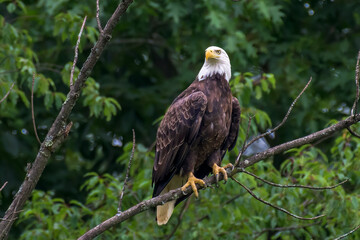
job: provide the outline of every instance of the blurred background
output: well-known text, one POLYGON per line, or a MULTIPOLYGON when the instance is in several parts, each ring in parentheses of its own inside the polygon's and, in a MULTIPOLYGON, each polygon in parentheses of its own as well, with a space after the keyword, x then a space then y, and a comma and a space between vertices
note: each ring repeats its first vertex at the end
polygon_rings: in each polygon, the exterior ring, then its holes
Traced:
MULTIPOLYGON (((155 136, 159 121, 174 98, 194 80, 204 61, 204 50, 213 44, 226 50, 231 60, 233 77, 231 84, 234 95, 238 97, 242 108, 242 128, 236 150, 226 156, 225 162, 234 160, 244 141, 248 116, 255 116, 249 133, 252 137, 279 124, 292 102, 312 76, 313 80, 309 88, 298 102, 287 122, 272 138, 266 139, 263 147, 273 146, 317 131, 349 115, 355 96, 355 67, 357 54, 360 48, 360 2, 356 0, 339 0, 297 1, 280 0, 236 1, 147 0, 134 2, 115 28, 110 42, 95 67, 69 119, 74 123, 67 141, 51 158, 33 194, 11 233, 10 239, 65 239, 77 237, 91 227, 116 213, 117 197, 122 186, 132 144, 132 128, 136 133, 136 150, 128 188, 124 200, 124 209, 152 196, 151 177, 155 136)), ((243 174, 237 177, 262 196, 301 215, 312 216, 326 212, 328 216, 310 226, 264 205, 251 198, 240 186, 230 183, 219 188, 200 192, 201 200, 193 201, 174 235, 180 205, 170 224, 162 228, 156 227, 153 212, 147 211, 104 234, 98 239, 174 239, 213 238, 234 239, 330 239, 354 228, 359 222, 360 186, 359 141, 344 131, 315 146, 307 145, 253 166, 251 170, 264 178, 283 183, 297 183, 325 186, 350 177, 350 182, 334 191, 316 192, 302 190, 284 190, 266 186, 243 174), (276 229, 290 225, 299 227, 294 231, 276 229)), ((30 102, 32 75, 36 73, 34 89, 34 110, 39 138, 43 140, 66 97, 76 41, 84 16, 88 18, 81 40, 75 77, 99 35, 96 22, 96 1, 42 0, 36 1, 0 0, 0 99, 15 84, 8 98, 0 104, 0 185, 9 181, 0 196, 0 217, 5 212, 26 174, 26 165, 34 160, 39 147, 32 126, 30 102)), ((100 0, 100 17, 103 27, 119 2, 100 0)))

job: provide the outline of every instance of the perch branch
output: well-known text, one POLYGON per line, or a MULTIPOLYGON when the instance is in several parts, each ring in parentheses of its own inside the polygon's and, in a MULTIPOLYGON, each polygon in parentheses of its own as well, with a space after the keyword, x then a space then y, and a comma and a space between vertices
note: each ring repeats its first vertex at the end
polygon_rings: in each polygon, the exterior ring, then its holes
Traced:
POLYGON ((275 209, 283 212, 295 218, 302 220, 313 220, 318 219, 325 216, 324 214, 317 216, 309 218, 298 216, 292 213, 285 209, 278 206, 274 205, 273 204, 262 199, 255 194, 248 188, 236 179, 233 177, 231 177, 232 179, 242 187, 253 197, 257 200, 275 209))
POLYGON ((35 73, 33 73, 32 81, 31 96, 31 107, 32 119, 34 131, 36 138, 39 144, 41 145, 41 142, 38 136, 36 125, 34 113, 34 106, 33 101, 34 89, 35 73))
POLYGON ((356 115, 357 113, 357 107, 359 99, 359 79, 360 69, 359 65, 360 55, 360 50, 358 53, 356 65, 355 76, 356 92, 356 96, 354 101, 353 106, 351 110, 351 115, 356 115))
MULTIPOLYGON (((253 165, 258 162, 266 159, 276 154, 281 153, 290 149, 298 147, 308 143, 314 142, 323 139, 360 121, 360 115, 356 115, 347 118, 331 126, 303 137, 270 148, 263 152, 255 154, 244 161, 240 162, 239 167, 232 169, 228 168, 227 171, 229 177, 233 176, 237 173, 242 171, 242 169, 253 165)), ((110 228, 122 222, 139 213, 169 201, 177 199, 183 195, 181 188, 177 188, 167 193, 148 200, 145 200, 122 212, 120 215, 116 215, 104 221, 88 231, 77 239, 82 240, 89 240, 94 238, 110 228)), ((205 178, 204 179, 206 186, 214 185, 216 182, 215 176, 212 175, 205 178)), ((192 191, 191 187, 188 187, 184 192, 186 195, 191 193, 192 191)), ((219 175, 219 181, 223 180, 223 175, 219 175)), ((204 188, 201 186, 197 185, 198 190, 204 188)))
POLYGON ((339 240, 344 238, 348 236, 353 233, 359 229, 360 229, 360 225, 358 225, 358 226, 354 228, 354 229, 347 233, 340 236, 333 240, 339 240))
POLYGON ((0 101, 0 104, 7 98, 11 91, 14 86, 15 82, 13 82, 8 91, 0 101))
POLYGON ((345 180, 335 185, 323 187, 316 187, 305 185, 285 185, 274 183, 259 177, 259 176, 256 175, 243 169, 243 170, 240 171, 243 172, 267 184, 275 187, 284 188, 304 188, 314 190, 323 190, 332 189, 337 187, 348 181, 348 179, 345 180))
POLYGON ((312 78, 311 76, 308 82, 300 93, 295 99, 292 103, 285 116, 279 125, 278 125, 273 129, 264 133, 259 135, 253 139, 245 146, 245 150, 252 144, 256 141, 262 138, 271 134, 279 129, 287 120, 293 108, 298 100, 308 87, 310 84, 312 80, 312 78))
POLYGON ((71 71, 70 78, 70 89, 73 88, 73 77, 76 64, 76 63, 78 59, 78 50, 81 38, 82 33, 87 19, 87 16, 85 16, 79 33, 78 36, 77 42, 75 48, 75 52, 74 59, 71 71))
POLYGON ((66 138, 67 133, 66 123, 79 97, 84 86, 85 82, 91 73, 100 56, 104 50, 111 38, 111 35, 120 18, 126 11, 133 1, 134 0, 122 0, 119 4, 107 23, 103 31, 98 40, 93 47, 90 53, 82 67, 76 81, 70 90, 64 103, 63 104, 61 109, 48 132, 39 150, 30 170, 27 175, 15 196, 12 202, 5 213, 3 219, 0 223, 0 240, 6 239, 14 221, 7 221, 5 220, 15 219, 11 216, 17 217, 18 215, 17 209, 22 209, 25 203, 30 196, 38 181, 49 159, 56 148, 62 145, 66 138))
POLYGON ((121 206, 125 189, 125 187, 127 183, 130 171, 132 160, 134 155, 135 147, 135 131, 136 130, 132 129, 133 137, 133 144, 131 154, 129 160, 128 167, 126 173, 125 179, 124 182, 120 196, 118 205, 118 209, 117 210, 119 215, 121 212, 121 206))
POLYGON ((101 25, 100 19, 99 16, 100 9, 99 4, 99 0, 96 0, 96 18, 99 31, 101 34, 103 31, 101 25))

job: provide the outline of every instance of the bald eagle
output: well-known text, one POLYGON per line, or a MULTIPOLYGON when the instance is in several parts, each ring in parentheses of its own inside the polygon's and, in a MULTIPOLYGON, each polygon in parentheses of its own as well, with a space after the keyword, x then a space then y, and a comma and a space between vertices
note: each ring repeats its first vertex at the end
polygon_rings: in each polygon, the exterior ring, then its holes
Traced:
MULTIPOLYGON (((213 172, 218 177, 221 172, 224 176, 224 180, 227 180, 226 166, 221 168, 221 163, 226 151, 231 149, 235 146, 238 134, 240 117, 240 106, 237 98, 232 96, 229 81, 231 77, 231 67, 229 57, 223 49, 212 45, 205 50, 205 61, 199 73, 193 83, 174 100, 163 118, 157 131, 155 159, 154 163, 152 181, 154 185, 153 197, 164 194, 182 186, 183 191, 190 185, 196 197, 198 197, 198 191, 195 183, 204 186, 205 182, 201 179, 213 172)), ((157 221, 158 225, 166 224, 171 216, 174 208, 177 204, 189 196, 184 196, 179 199, 157 206, 157 221)))

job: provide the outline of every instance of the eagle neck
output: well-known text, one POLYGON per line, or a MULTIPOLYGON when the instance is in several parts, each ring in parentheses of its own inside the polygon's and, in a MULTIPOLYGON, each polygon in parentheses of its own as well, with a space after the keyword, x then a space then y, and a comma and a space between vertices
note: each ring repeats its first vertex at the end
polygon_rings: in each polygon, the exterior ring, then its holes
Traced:
POLYGON ((223 61, 219 61, 215 63, 214 62, 206 61, 205 62, 200 71, 197 77, 199 81, 201 81, 213 76, 214 74, 224 75, 227 82, 229 82, 229 81, 231 77, 231 66, 229 62, 223 61))

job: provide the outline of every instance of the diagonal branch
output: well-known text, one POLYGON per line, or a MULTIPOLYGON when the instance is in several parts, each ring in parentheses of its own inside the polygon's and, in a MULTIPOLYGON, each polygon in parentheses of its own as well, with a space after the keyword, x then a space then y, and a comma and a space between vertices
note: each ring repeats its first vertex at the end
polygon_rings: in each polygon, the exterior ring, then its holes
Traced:
POLYGON ((176 232, 176 231, 180 225, 184 215, 186 211, 190 205, 191 200, 192 198, 192 194, 186 201, 181 210, 180 214, 178 216, 177 223, 170 234, 167 236, 166 240, 170 240, 174 235, 176 232))
POLYGON ((131 153, 128 165, 124 182, 120 196, 118 206, 118 210, 117 208, 118 214, 121 214, 121 206, 124 193, 126 184, 127 184, 129 174, 133 157, 134 156, 135 146, 135 131, 136 130, 132 129, 133 135, 133 144, 131 153))
MULTIPOLYGON (((234 170, 227 169, 228 177, 232 177, 243 169, 277 154, 281 153, 290 149, 298 147, 308 143, 314 142, 328 137, 339 131, 360 121, 360 114, 347 118, 329 127, 301 138, 290 141, 274 147, 270 148, 263 152, 254 155, 244 161, 240 162, 239 167, 232 169, 234 170)), ((89 240, 94 238, 110 228, 122 222, 139 213, 169 201, 177 199, 184 195, 180 187, 167 193, 148 200, 145 200, 122 212, 121 215, 116 215, 108 219, 86 232, 85 234, 78 238, 78 240, 89 240)), ((217 179, 212 175, 205 178, 204 179, 206 186, 209 186, 215 184, 217 179)), ((191 194, 192 190, 189 186, 184 192, 185 195, 191 194)), ((203 189, 202 186, 197 185, 198 190, 203 189)), ((223 174, 219 176, 220 182, 223 178, 223 174)))
POLYGON ((0 192, 3 190, 8 183, 7 180, 2 186, 0 189, 0 192))
POLYGON ((312 78, 311 76, 309 80, 303 89, 295 99, 292 103, 288 111, 283 119, 280 124, 279 124, 273 129, 265 133, 261 134, 254 138, 247 144, 246 145, 244 150, 245 150, 252 144, 256 141, 277 131, 287 120, 293 108, 298 100, 308 87, 310 84, 312 80, 312 78))
POLYGON ((35 73, 33 73, 32 81, 31 96, 31 108, 32 118, 33 126, 36 138, 39 144, 41 145, 41 142, 38 136, 36 125, 34 113, 34 108, 33 99, 34 89, 35 73))
POLYGON ((231 177, 232 179, 242 187, 253 197, 257 200, 271 207, 276 209, 277 210, 281 211, 295 218, 302 220, 313 220, 318 219, 325 216, 324 214, 317 216, 309 218, 298 216, 292 213, 285 209, 278 206, 274 205, 273 204, 262 199, 256 195, 248 188, 236 179, 233 177, 231 177))
POLYGON ((99 31, 101 34, 103 31, 103 30, 101 26, 101 22, 99 16, 100 9, 99 4, 99 0, 96 0, 96 18, 99 31))
POLYGON ((242 169, 241 172, 243 172, 265 183, 275 187, 286 188, 304 188, 314 190, 323 190, 332 189, 337 187, 348 181, 348 179, 345 180, 335 185, 323 187, 315 187, 307 185, 287 185, 277 184, 264 179, 252 173, 247 171, 244 169, 242 169))
POLYGON ((7 98, 11 91, 14 86, 15 82, 13 82, 8 91, 0 101, 0 104, 7 98))
POLYGON ((344 238, 348 236, 353 233, 359 229, 360 229, 360 225, 358 225, 358 226, 354 228, 354 229, 347 233, 340 236, 333 240, 339 240, 344 238))
POLYGON ((81 38, 82 33, 87 19, 87 17, 86 15, 84 19, 79 33, 78 36, 77 42, 75 48, 75 54, 73 63, 70 76, 70 90, 73 86, 73 77, 76 64, 76 63, 78 59, 78 50, 81 38))
POLYGON ((85 82, 91 73, 100 56, 104 50, 111 38, 111 35, 120 18, 126 11, 133 1, 134 0, 122 0, 119 4, 107 23, 103 31, 98 40, 95 44, 81 69, 76 81, 70 90, 64 103, 59 113, 48 132, 41 146, 29 172, 27 173, 26 177, 15 196, 14 199, 8 208, 0 224, 0 240, 6 239, 14 221, 6 221, 8 220, 16 218, 19 213, 16 209, 22 209, 37 183, 46 165, 48 160, 57 147, 61 146, 65 140, 68 132, 66 127, 66 123, 79 97, 84 86, 85 82))

